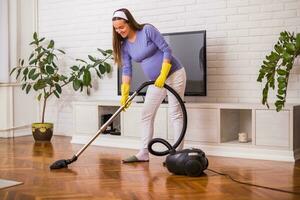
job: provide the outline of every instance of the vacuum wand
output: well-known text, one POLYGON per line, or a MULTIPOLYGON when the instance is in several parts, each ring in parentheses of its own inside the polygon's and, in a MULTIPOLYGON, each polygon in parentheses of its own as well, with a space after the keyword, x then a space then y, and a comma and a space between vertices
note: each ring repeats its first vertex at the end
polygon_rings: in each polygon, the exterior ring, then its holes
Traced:
POLYGON ((105 124, 104 123, 90 141, 86 144, 70 159, 66 159, 58 160, 51 165, 50 167, 51 171, 53 169, 59 169, 68 167, 68 165, 76 161, 78 158, 89 145, 103 132, 107 129, 107 128, 112 122, 127 105, 128 103, 132 101, 134 97, 138 94, 139 91, 137 91, 133 93, 126 102, 125 105, 121 106, 109 119, 105 124))

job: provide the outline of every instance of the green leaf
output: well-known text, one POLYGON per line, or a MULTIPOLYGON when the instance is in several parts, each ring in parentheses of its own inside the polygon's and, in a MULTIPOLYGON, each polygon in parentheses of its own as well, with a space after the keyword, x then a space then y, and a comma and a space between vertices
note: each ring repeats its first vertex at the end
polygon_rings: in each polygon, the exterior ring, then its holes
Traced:
POLYGON ((281 107, 282 108, 284 104, 284 101, 280 100, 278 100, 275 102, 275 106, 278 108, 281 107))
POLYGON ((84 72, 83 79, 83 85, 87 86, 91 85, 91 74, 89 70, 85 70, 84 72))
POLYGON ((53 94, 58 98, 60 98, 59 94, 55 91, 53 91, 53 94))
POLYGON ((281 89, 285 89, 286 87, 286 83, 284 82, 279 82, 278 84, 278 88, 281 89))
POLYGON ((274 77, 271 77, 269 80, 269 84, 272 89, 276 88, 275 87, 275 81, 274 77))
POLYGON ((59 80, 64 81, 69 78, 65 77, 67 76, 61 75, 59 76, 59 80))
POLYGON ((102 53, 103 56, 106 56, 107 54, 105 51, 99 48, 97 48, 98 51, 102 53))
POLYGON ((262 103, 265 105, 267 101, 268 93, 269 88, 268 85, 266 85, 263 90, 263 99, 262 103))
POLYGON ((34 42, 38 42, 38 37, 36 32, 34 32, 33 37, 33 39, 36 41, 34 42))
POLYGON ((46 65, 46 72, 49 74, 53 74, 54 72, 54 68, 52 66, 48 65, 46 65))
POLYGON ((39 44, 35 41, 31 42, 29 45, 33 45, 33 44, 37 45, 39 44))
POLYGON ((105 50, 106 53, 111 54, 114 52, 110 49, 107 50, 105 50))
POLYGON ((11 70, 10 75, 10 77, 13 73, 13 72, 19 67, 15 67, 11 70))
POLYGON ((57 49, 58 51, 64 54, 65 54, 65 51, 61 50, 62 49, 57 49))
POLYGON ((73 82, 73 88, 76 92, 81 86, 81 81, 77 79, 74 79, 73 82))
POLYGON ((283 51, 283 47, 279 45, 276 44, 274 47, 274 49, 275 49, 277 53, 281 54, 283 51))
POLYGON ((29 68, 25 68, 23 71, 23 75, 26 76, 27 75, 29 70, 27 69, 29 68))
POLYGON ((281 76, 277 78, 277 81, 280 82, 286 82, 286 77, 282 76, 281 76))
POLYGON ((38 73, 36 74, 34 74, 31 79, 34 80, 36 80, 39 76, 41 74, 38 73))
POLYGON ((299 53, 300 47, 300 34, 299 32, 296 36, 296 50, 297 48, 299 53))
POLYGON ((34 51, 33 54, 32 52, 28 60, 31 60, 34 55, 34 51))
POLYGON ((277 62, 280 57, 279 58, 279 54, 273 51, 272 51, 270 56, 271 60, 269 61, 276 62, 277 62))
POLYGON ((96 69, 97 76, 101 79, 102 77, 99 71, 96 69))
POLYGON ((54 41, 52 40, 50 40, 49 45, 48 43, 47 49, 50 49, 54 47, 54 41))
POLYGON ((22 69, 20 67, 17 72, 16 80, 18 78, 20 74, 22 69))
POLYGON ((282 69, 278 69, 277 72, 279 75, 283 75, 283 76, 287 74, 287 72, 286 71, 282 69))
POLYGON ((54 86, 53 80, 49 77, 49 78, 44 79, 46 83, 52 87, 54 86))
POLYGON ((27 84, 28 83, 24 83, 22 86, 22 90, 24 90, 27 84))
POLYGON ((87 64, 87 62, 81 59, 76 59, 76 61, 79 61, 87 64))
POLYGON ((280 96, 281 95, 276 95, 277 98, 281 100, 284 100, 284 97, 280 96))
POLYGON ((39 101, 40 101, 42 94, 43 93, 40 93, 37 98, 38 100, 39 101))
POLYGON ((42 38, 38 41, 41 42, 46 39, 45 38, 45 37, 42 38))
POLYGON ((44 54, 44 52, 42 52, 38 54, 36 59, 39 60, 40 60, 40 59, 44 54))
POLYGON ((276 106, 276 111, 278 112, 282 110, 283 106, 283 104, 279 104, 277 105, 276 106))
POLYGON ((53 67, 57 69, 59 67, 54 63, 56 62, 52 62, 53 67))
POLYGON ((39 53, 41 52, 42 46, 40 46, 36 48, 35 51, 39 53))
POLYGON ((295 46, 293 44, 289 43, 287 44, 286 45, 286 49, 287 53, 291 54, 292 56, 295 52, 295 46))
POLYGON ((31 88, 31 85, 29 83, 26 88, 26 93, 28 94, 31 88))
POLYGON ((99 70, 101 74, 104 74, 106 71, 106 69, 104 65, 103 64, 99 64, 99 70))
POLYGON ((84 65, 83 68, 82 66, 79 70, 78 77, 81 77, 85 69, 84 65))
POLYGON ((264 74, 260 73, 257 79, 257 82, 262 82, 262 80, 264 76, 264 74))
POLYGON ((75 65, 70 68, 74 71, 78 71, 79 69, 79 67, 75 65))
POLYGON ((110 64, 109 64, 105 62, 104 61, 104 65, 106 69, 107 74, 108 73, 110 73, 111 69, 111 68, 110 64))
POLYGON ((47 60, 49 64, 53 62, 54 55, 53 54, 49 54, 47 58, 47 60))
POLYGON ((30 61, 29 64, 29 65, 36 64, 37 60, 38 59, 34 59, 30 61))
POLYGON ((31 69, 28 75, 29 78, 31 79, 34 74, 36 70, 34 67, 33 69, 31 69))
POLYGON ((287 52, 285 52, 287 51, 283 52, 283 57, 285 61, 287 61, 291 60, 292 56, 287 52))
POLYGON ((75 76, 73 75, 69 78, 69 82, 70 82, 75 80, 75 76))
POLYGON ((289 71, 292 69, 293 65, 293 61, 289 62, 286 64, 287 69, 286 67, 286 70, 289 71))
POLYGON ((96 62, 97 60, 93 57, 90 55, 88 55, 88 57, 91 61, 96 62))
POLYGON ((279 95, 284 95, 286 90, 281 89, 277 89, 279 90, 277 91, 279 95))
POLYGON ((36 90, 42 89, 46 87, 46 83, 43 79, 39 79, 34 85, 33 88, 36 90))
POLYGON ((60 85, 59 84, 55 84, 56 91, 60 94, 61 94, 62 90, 60 85))

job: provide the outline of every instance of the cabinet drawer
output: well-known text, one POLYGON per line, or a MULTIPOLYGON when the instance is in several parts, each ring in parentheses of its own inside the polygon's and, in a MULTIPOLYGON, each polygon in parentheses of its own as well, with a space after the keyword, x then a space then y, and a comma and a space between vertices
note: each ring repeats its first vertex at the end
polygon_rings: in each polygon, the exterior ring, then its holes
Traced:
MULTIPOLYGON (((218 129, 219 125, 218 114, 219 110, 217 109, 207 109, 191 108, 187 108, 188 118, 188 123, 185 140, 191 141, 212 142, 218 142, 218 137, 219 133, 218 129)), ((169 117, 168 138, 169 139, 174 139, 174 130, 171 121, 169 117)))
POLYGON ((74 120, 75 126, 74 124, 75 130, 75 132, 78 134, 83 134, 81 133, 88 134, 95 134, 98 129, 98 107, 93 105, 76 105, 74 111, 74 120))
POLYGON ((277 112, 274 110, 256 110, 256 145, 276 146, 283 147, 288 147, 289 145, 289 131, 290 133, 289 126, 289 111, 285 111, 277 112))
MULTIPOLYGON (((141 134, 142 136, 144 130, 143 130, 141 122, 141 116, 143 107, 135 107, 131 106, 126 112, 122 112, 122 118, 121 116, 122 124, 122 135, 124 136, 141 137, 141 134)), ((166 138, 167 132, 167 118, 166 120, 167 113, 166 108, 159 108, 156 115, 154 125, 154 137, 166 138)))

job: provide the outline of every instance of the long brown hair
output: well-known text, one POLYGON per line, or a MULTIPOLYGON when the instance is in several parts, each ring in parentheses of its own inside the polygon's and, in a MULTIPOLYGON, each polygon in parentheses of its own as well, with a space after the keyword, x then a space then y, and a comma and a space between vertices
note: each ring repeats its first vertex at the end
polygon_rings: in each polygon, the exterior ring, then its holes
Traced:
MULTIPOLYGON (((123 65, 122 64, 121 53, 121 45, 122 43, 125 39, 120 36, 113 27, 113 49, 113 54, 115 63, 119 66, 123 65)), ((135 31, 140 30, 144 27, 145 24, 140 24, 136 22, 129 10, 125 8, 122 8, 115 11, 113 12, 120 11, 124 12, 128 20, 118 17, 113 17, 112 20, 113 21, 122 19, 123 20, 127 23, 131 29, 135 31)))

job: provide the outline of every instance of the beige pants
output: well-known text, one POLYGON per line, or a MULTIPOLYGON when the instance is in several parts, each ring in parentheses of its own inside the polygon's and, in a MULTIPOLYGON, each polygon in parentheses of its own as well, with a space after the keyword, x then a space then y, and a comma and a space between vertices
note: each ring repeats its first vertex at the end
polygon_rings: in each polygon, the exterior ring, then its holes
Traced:
MULTIPOLYGON (((142 133, 143 131, 142 140, 142 144, 141 149, 147 149, 149 141, 153 138, 154 126, 154 122, 155 116, 160 105, 164 98, 168 95, 168 112, 173 126, 174 134, 174 141, 176 142, 179 137, 182 130, 183 122, 183 117, 180 105, 175 96, 164 88, 159 88, 153 85, 150 85, 147 90, 146 94, 145 101, 142 113, 142 133)), ((169 76, 166 81, 166 84, 173 88, 180 96, 183 100, 186 84, 186 73, 184 67, 169 76)), ((179 146, 178 146, 177 150, 183 149, 183 140, 179 146)))

